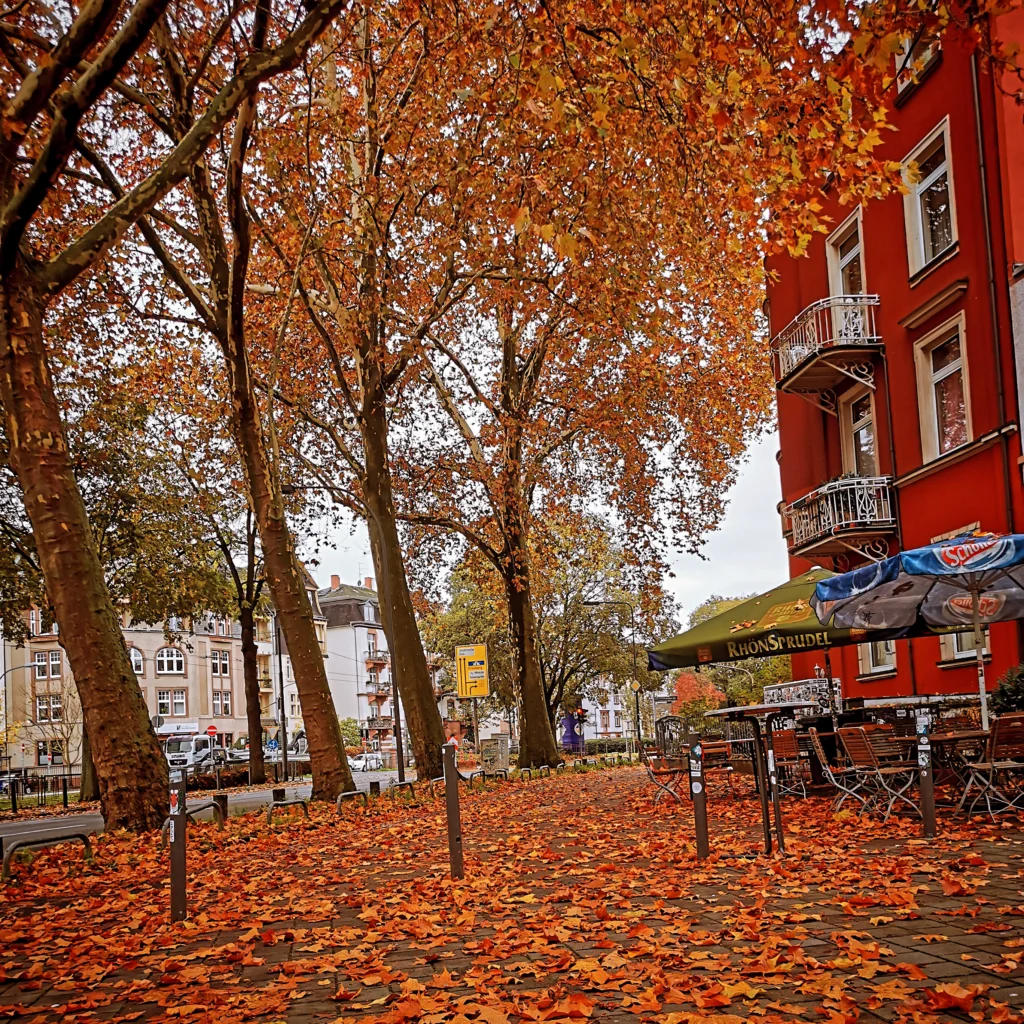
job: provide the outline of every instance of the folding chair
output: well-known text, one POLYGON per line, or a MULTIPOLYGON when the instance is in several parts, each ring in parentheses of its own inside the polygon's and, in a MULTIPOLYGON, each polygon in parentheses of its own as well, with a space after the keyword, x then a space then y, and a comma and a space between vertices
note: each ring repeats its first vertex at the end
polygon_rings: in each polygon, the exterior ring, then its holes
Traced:
POLYGON ((883 820, 887 820, 897 802, 903 802, 916 813, 920 813, 919 808, 906 794, 916 780, 916 764, 903 760, 898 745, 886 729, 866 729, 862 727, 840 727, 838 733, 852 765, 861 775, 870 794, 870 798, 865 805, 869 810, 886 803, 883 820))
POLYGON ((970 777, 957 809, 962 809, 972 786, 977 786, 978 792, 971 803, 967 813, 972 813, 979 800, 984 799, 988 813, 994 819, 995 813, 1020 807, 1024 801, 1024 792, 1018 775, 1024 771, 1024 713, 1013 713, 1000 716, 994 720, 982 761, 967 764, 970 777), (999 805, 993 811, 993 799, 999 805))
POLYGON ((852 766, 840 767, 833 767, 826 756, 817 728, 812 727, 808 729, 812 749, 820 764, 825 778, 837 791, 832 810, 838 811, 849 796, 860 802, 862 809, 868 805, 868 797, 865 791, 865 780, 859 771, 852 766))
POLYGON ((791 729, 772 730, 772 743, 776 766, 779 772, 778 785, 780 795, 799 795, 806 799, 807 793, 803 778, 803 763, 795 730, 791 729))

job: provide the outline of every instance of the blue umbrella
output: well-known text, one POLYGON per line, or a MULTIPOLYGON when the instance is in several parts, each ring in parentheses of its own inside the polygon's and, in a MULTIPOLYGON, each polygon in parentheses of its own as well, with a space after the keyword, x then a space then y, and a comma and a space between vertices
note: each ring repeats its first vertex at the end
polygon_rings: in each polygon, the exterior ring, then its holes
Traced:
POLYGON ((989 728, 983 653, 982 624, 1024 618, 1024 535, 975 534, 965 535, 904 552, 875 563, 818 582, 811 603, 821 622, 840 628, 888 630, 913 626, 921 620, 933 627, 973 627, 983 728, 989 728))

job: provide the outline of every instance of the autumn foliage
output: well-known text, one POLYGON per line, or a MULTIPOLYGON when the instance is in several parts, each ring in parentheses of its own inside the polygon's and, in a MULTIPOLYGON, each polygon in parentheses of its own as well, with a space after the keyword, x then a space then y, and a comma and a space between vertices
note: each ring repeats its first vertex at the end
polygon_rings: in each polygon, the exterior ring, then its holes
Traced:
POLYGON ((720 691, 710 679, 691 672, 681 671, 672 683, 675 698, 672 708, 672 714, 680 714, 696 707, 715 707, 725 699, 725 694, 720 691))

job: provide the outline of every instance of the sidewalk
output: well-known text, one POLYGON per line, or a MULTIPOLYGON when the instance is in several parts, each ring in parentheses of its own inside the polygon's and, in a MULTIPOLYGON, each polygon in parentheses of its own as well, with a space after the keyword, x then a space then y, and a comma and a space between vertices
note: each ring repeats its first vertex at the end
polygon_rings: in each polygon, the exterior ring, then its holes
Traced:
POLYGON ((389 799, 339 820, 326 810, 270 829, 255 815, 232 821, 224 834, 205 824, 189 830, 190 919, 184 927, 167 924, 167 862, 154 837, 103 836, 94 869, 83 866, 80 849, 58 848, 15 870, 17 884, 0 889, 0 1017, 70 1021, 165 1019, 185 1020, 462 1024, 544 1021, 685 1024, 742 1022, 1015 1021, 1024 1006, 1024 837, 1017 822, 955 824, 939 841, 922 841, 917 823, 866 824, 857 819, 834 820, 825 801, 786 801, 788 857, 761 857, 754 801, 712 799, 712 862, 696 867, 689 808, 651 804, 651 790, 640 770, 623 768, 508 785, 470 796, 462 789, 466 879, 448 880, 443 802, 393 810, 389 799))

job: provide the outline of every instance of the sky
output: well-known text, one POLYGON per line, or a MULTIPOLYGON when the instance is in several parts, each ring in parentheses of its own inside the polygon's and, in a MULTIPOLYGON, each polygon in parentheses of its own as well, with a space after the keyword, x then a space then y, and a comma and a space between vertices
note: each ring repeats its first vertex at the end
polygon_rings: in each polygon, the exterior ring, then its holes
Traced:
MULTIPOLYGON (((711 595, 730 597, 762 592, 789 578, 786 551, 776 507, 782 496, 776 457, 779 436, 771 434, 752 446, 728 496, 728 508, 720 529, 707 538, 702 558, 674 551, 667 558, 673 575, 664 581, 666 590, 674 596, 679 606, 679 618, 683 626, 694 608, 711 595)), ((319 535, 318 565, 310 567, 321 586, 329 586, 331 574, 337 574, 345 584, 362 582, 363 578, 374 575, 365 528, 360 524, 355 529, 334 527, 324 524, 319 535)))

